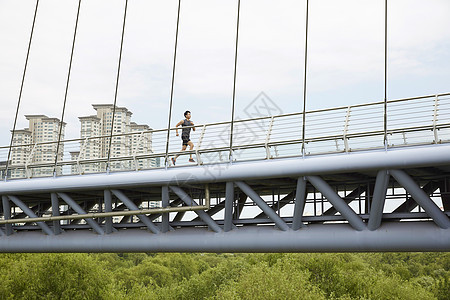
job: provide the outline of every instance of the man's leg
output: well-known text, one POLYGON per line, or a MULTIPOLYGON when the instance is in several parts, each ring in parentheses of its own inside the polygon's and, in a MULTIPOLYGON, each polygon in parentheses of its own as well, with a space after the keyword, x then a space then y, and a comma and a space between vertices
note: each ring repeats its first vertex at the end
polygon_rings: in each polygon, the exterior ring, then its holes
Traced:
MULTIPOLYGON (((189 141, 188 144, 190 146, 190 150, 193 150, 194 146, 193 142, 191 141, 189 141)), ((192 155, 192 152, 190 155, 190 160, 188 161, 193 162, 194 162, 192 155)))
MULTIPOLYGON (((171 159, 173 164, 174 166, 176 162, 176 158, 177 159, 179 155, 176 155, 171 159)), ((187 147, 188 146, 183 144, 181 150, 181 151, 185 151, 187 147)))

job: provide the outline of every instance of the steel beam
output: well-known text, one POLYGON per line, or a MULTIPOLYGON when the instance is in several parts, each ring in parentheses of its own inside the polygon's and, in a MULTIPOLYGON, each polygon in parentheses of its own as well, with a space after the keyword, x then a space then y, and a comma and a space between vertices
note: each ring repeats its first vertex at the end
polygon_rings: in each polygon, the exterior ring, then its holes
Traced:
POLYGON ((439 187, 440 189, 441 197, 443 205, 444 211, 450 211, 450 178, 444 178, 444 180, 440 183, 439 187))
MULTIPOLYGON (((112 212, 112 196, 110 190, 104 190, 104 200, 105 212, 112 212)), ((105 231, 108 235, 109 234, 113 232, 113 224, 112 217, 105 217, 105 231)))
POLYGON ((307 183, 304 177, 300 177, 297 181, 297 185, 295 201, 294 212, 292 227, 293 230, 297 230, 304 226, 302 222, 302 218, 306 201, 306 195, 307 197, 306 188, 306 183, 307 183))
POLYGON ((450 228, 450 220, 418 185, 414 181, 406 172, 399 170, 389 170, 389 173, 395 178, 397 182, 405 188, 408 192, 433 220, 438 226, 444 229, 450 228))
POLYGON ((140 229, 130 229, 103 236, 91 234, 87 231, 66 231, 59 235, 42 237, 40 232, 18 232, 13 235, 5 237, 0 237, 0 252, 149 252, 214 252, 218 253, 229 252, 349 252, 386 251, 450 251, 450 230, 440 228, 432 222, 413 222, 385 223, 376 231, 357 231, 346 224, 312 224, 298 231, 281 231, 271 226, 255 226, 243 227, 227 232, 216 233, 203 228, 182 228, 166 234, 152 235, 140 229))
POLYGON ((245 183, 240 181, 236 181, 235 184, 249 197, 256 203, 259 207, 276 225, 280 230, 285 231, 289 229, 289 227, 267 204, 252 188, 245 183))
MULTIPOLYGON (((59 207, 59 203, 57 194, 53 193, 51 193, 51 202, 52 212, 52 216, 59 216, 60 214, 59 207)), ((54 234, 60 234, 61 232, 60 220, 55 220, 54 222, 53 220, 53 228, 54 234)))
POLYGON ((234 217, 235 219, 239 219, 241 215, 246 202, 248 197, 245 193, 241 192, 239 195, 238 199, 234 213, 234 217))
POLYGON ((224 224, 224 231, 227 232, 232 230, 233 224, 233 204, 235 200, 234 197, 235 197, 234 184, 233 182, 226 182, 226 190, 225 203, 224 224))
MULTIPOLYGON (((4 219, 7 220, 11 219, 11 208, 9 200, 10 199, 6 196, 2 196, 2 200, 3 214, 4 219)), ((5 231, 6 235, 10 235, 13 233, 12 224, 5 224, 5 231)))
MULTIPOLYGON (((86 214, 86 212, 70 197, 67 194, 63 193, 57 193, 58 196, 62 199, 75 211, 79 214, 86 214)), ((97 222, 96 222, 92 219, 88 218, 84 220, 91 226, 93 230, 97 232, 98 234, 103 235, 104 233, 103 229, 99 226, 97 222)))
MULTIPOLYGON (((169 190, 168 186, 162 186, 161 190, 162 202, 162 206, 163 208, 170 207, 169 200, 169 190)), ((168 232, 170 228, 169 223, 169 213, 163 213, 162 216, 161 231, 164 232, 168 232)))
MULTIPOLYGON (((358 187, 343 198, 344 202, 348 204, 355 200, 358 197, 366 191, 366 189, 359 186, 360 187, 358 187)), ((338 212, 337 211, 335 207, 331 207, 322 214, 324 215, 334 215, 338 212)))
MULTIPOLYGON (((139 210, 139 209, 136 204, 133 203, 125 194, 118 190, 111 190, 111 192, 131 210, 135 210, 133 211, 139 210)), ((141 214, 137 215, 142 222, 150 229, 150 231, 156 234, 161 232, 159 228, 145 215, 141 214)))
POLYGON ((318 176, 307 176, 307 180, 318 190, 324 195, 327 199, 341 214, 344 218, 348 220, 349 224, 354 228, 359 231, 366 229, 366 226, 359 216, 351 209, 348 205, 323 179, 318 176))
POLYGON ((380 227, 382 219, 383 212, 389 180, 389 173, 385 170, 380 170, 377 174, 372 201, 370 215, 368 225, 368 229, 372 231, 380 227))
MULTIPOLYGON (((170 189, 183 201, 186 205, 191 206, 198 206, 198 204, 184 191, 180 188, 176 186, 170 186, 170 189)), ((222 232, 222 230, 220 227, 206 212, 202 211, 195 211, 195 212, 212 230, 216 232, 222 232)))
POLYGON ((37 178, 0 182, 0 194, 30 194, 40 192, 64 192, 80 190, 97 190, 102 189, 147 186, 157 186, 177 184, 182 173, 190 175, 183 179, 186 184, 197 183, 217 182, 219 177, 221 182, 232 181, 239 181, 253 179, 263 179, 285 177, 293 177, 297 178, 301 176, 374 170, 412 168, 421 167, 450 165, 450 144, 433 144, 433 145, 409 147, 394 149, 388 151, 372 150, 351 153, 320 156, 312 156, 303 158, 288 158, 249 162, 236 162, 231 165, 226 163, 223 168, 212 168, 208 165, 177 168, 145 170, 137 172, 121 172, 106 174, 63 176, 56 178, 37 178))
POLYGON ((175 222, 181 221, 183 218, 186 212, 184 211, 180 211, 182 212, 178 212, 175 216, 173 220, 175 222))
MULTIPOLYGON (((33 218, 37 218, 37 215, 25 204, 17 197, 12 195, 8 195, 7 197, 25 213, 28 217, 33 218)), ((36 222, 37 225, 48 235, 54 235, 53 231, 49 228, 47 224, 43 222, 36 222)))
MULTIPOLYGON (((413 198, 409 197, 408 196, 407 200, 394 210, 393 213, 411 212, 414 208, 416 208, 418 204, 417 203, 413 198)), ((432 194, 432 193, 438 189, 438 185, 436 182, 432 181, 425 184, 422 188, 422 190, 428 195, 432 194)))
MULTIPOLYGON (((295 191, 291 192, 278 201, 269 207, 276 212, 277 210, 282 208, 288 204, 293 200, 295 196, 295 191)), ((254 218, 261 218, 267 215, 263 212, 258 215, 254 218)))
MULTIPOLYGON (((224 200, 219 203, 215 204, 213 207, 206 211, 206 213, 210 216, 212 216, 216 214, 220 211, 224 209, 225 207, 225 200, 224 200)), ((196 221, 200 219, 200 217, 196 217, 193 221, 196 221)))

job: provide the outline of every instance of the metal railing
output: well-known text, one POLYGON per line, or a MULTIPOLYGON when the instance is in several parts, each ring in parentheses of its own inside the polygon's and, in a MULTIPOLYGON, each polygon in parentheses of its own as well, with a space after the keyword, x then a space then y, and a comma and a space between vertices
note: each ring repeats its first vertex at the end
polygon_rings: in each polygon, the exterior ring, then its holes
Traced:
MULTIPOLYGON (((191 154, 196 158, 196 165, 229 163, 231 156, 233 161, 262 160, 289 157, 301 157, 303 113, 291 113, 279 115, 233 121, 233 143, 230 147, 230 138, 231 122, 209 123, 195 126, 197 130, 191 133, 191 139, 195 145, 194 151, 180 151, 181 141, 174 132, 167 135, 167 129, 152 130, 113 135, 111 143, 111 154, 108 162, 108 148, 111 136, 101 136, 72 139, 61 141, 59 160, 55 163, 56 142, 14 145, 11 149, 11 159, 8 170, 0 168, 3 178, 24 178, 107 172, 107 164, 110 166, 108 172, 126 171, 173 167, 164 164, 165 158, 180 155, 176 166, 189 165, 188 158, 191 154), (168 141, 169 147, 165 149, 168 141)), ((384 101, 364 104, 317 110, 306 112, 305 119, 306 132, 304 142, 305 156, 311 155, 358 151, 384 148, 384 101)), ((444 143, 450 142, 450 93, 387 101, 387 148, 444 143)), ((6 161, 9 147, 0 147, 0 161, 6 161)))

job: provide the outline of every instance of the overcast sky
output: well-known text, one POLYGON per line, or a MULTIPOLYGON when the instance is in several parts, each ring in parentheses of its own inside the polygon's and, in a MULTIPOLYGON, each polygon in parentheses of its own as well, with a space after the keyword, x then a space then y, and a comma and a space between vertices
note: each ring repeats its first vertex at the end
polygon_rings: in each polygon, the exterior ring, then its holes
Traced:
MULTIPOLYGON (((307 93, 307 108, 312 109, 340 106, 384 100, 384 0, 310 0, 307 93)), ((283 113, 302 111, 306 0, 241 0, 236 99, 236 117, 245 118, 244 108, 262 91, 272 99, 283 113)), ((182 119, 182 113, 187 109, 192 111, 192 118, 196 124, 227 120, 231 118, 237 4, 237 0, 182 0, 174 95, 172 124, 182 119)), ((167 126, 178 1, 129 0, 117 103, 133 112, 133 121, 159 129, 167 126)), ((389 0, 388 98, 393 99, 450 92, 450 0, 389 0)), ((81 9, 66 108, 66 138, 79 138, 79 117, 94 114, 91 104, 113 103, 125 0, 82 0, 81 9)), ((61 117, 78 0, 40 0, 39 8, 24 87, 17 128, 27 127, 25 114, 44 114, 50 117, 61 117)), ((8 145, 17 103, 36 0, 0 0, 0 99, 2 110, 0 117, 0 145, 8 145)))

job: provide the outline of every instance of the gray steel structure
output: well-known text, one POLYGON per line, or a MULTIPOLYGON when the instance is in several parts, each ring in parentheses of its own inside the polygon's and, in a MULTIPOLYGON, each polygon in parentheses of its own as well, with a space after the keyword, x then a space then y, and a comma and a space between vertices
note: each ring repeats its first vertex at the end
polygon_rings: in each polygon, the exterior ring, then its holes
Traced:
MULTIPOLYGON (((301 128, 294 122, 302 114, 294 114, 236 121, 234 142, 229 148, 214 144, 205 147, 207 127, 231 125, 227 123, 203 125, 194 154, 197 158, 197 165, 166 166, 145 170, 134 169, 126 164, 123 172, 105 172, 92 174, 4 180, 0 185, 1 204, 0 209, 0 252, 154 252, 158 251, 221 252, 382 251, 450 251, 450 96, 444 95, 390 101, 391 112, 398 104, 398 114, 391 113, 387 134, 391 139, 385 146, 377 112, 382 103, 312 112, 307 116, 307 138, 303 140, 296 135, 288 137, 282 135, 283 130, 301 128), (340 130, 335 123, 318 122, 312 127, 314 116, 319 118, 331 114, 346 120, 340 130), (358 107, 364 111, 360 119, 354 114, 358 107), (259 128, 262 134, 252 136, 252 128, 259 128), (327 145, 314 153, 313 145, 327 145), (368 122, 374 112, 375 123, 368 122), (149 204, 157 202, 159 207, 153 208, 149 204), (241 133, 239 126, 246 128, 241 133), (409 109, 408 117, 404 112, 409 109)), ((153 157, 170 157, 177 151, 155 153, 113 159, 118 163, 153 157)), ((62 161, 61 166, 84 162, 62 161)), ((103 159, 83 163, 105 163, 103 159)))
POLYGON ((0 252, 83 252, 178 251, 221 252, 359 251, 450 251, 450 144, 424 146, 309 157, 224 164, 219 168, 200 166, 107 174, 83 175, 6 181, 0 184, 2 198, 0 252), (163 208, 139 210, 146 201, 161 201, 163 208), (306 207, 314 207, 312 215, 305 214, 306 207), (245 210, 254 216, 242 216, 245 210), (188 215, 187 211, 193 211, 196 215, 188 215), (442 203, 443 209, 439 208, 436 203, 442 203))

